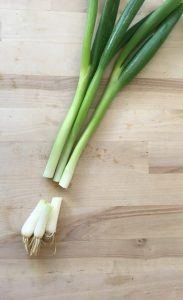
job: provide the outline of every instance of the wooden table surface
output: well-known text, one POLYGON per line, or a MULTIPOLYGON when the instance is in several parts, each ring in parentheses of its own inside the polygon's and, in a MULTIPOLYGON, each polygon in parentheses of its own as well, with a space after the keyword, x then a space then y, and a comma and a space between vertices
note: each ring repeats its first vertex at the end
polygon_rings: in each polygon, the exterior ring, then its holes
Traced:
MULTIPOLYGON (((51 146, 59 126, 72 100, 78 78, 80 54, 86 14, 87 0, 0 0, 0 133, 0 204, 0 300, 102 300, 160 300, 165 299, 176 300, 183 299, 183 80, 183 61, 182 57, 183 41, 183 24, 181 20, 154 59, 124 91, 118 95, 108 112, 102 124, 87 148, 79 164, 70 189, 64 191, 48 180, 44 179, 42 175, 51 146), (26 256, 19 233, 22 223, 41 197, 47 199, 61 194, 64 200, 57 236, 57 252, 53 258, 53 249, 44 250, 39 259, 30 259, 26 256)), ((162 0, 147 0, 138 17, 143 15, 157 6, 162 0)), ((121 1, 121 9, 125 1, 121 1)))

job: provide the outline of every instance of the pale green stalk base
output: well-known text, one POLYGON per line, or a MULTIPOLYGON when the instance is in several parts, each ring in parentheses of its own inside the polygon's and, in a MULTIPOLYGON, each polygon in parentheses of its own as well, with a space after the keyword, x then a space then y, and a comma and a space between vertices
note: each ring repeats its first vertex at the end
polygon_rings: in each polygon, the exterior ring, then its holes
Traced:
MULTIPOLYGON (((75 156, 76 162, 72 167, 71 164, 68 165, 65 170, 63 174, 59 183, 59 184, 62 188, 67 189, 69 186, 73 176, 77 162, 80 156, 79 154, 77 159, 75 156)), ((76 152, 75 155, 77 154, 76 152)))
POLYGON ((68 161, 70 155, 79 135, 82 127, 85 121, 88 114, 88 112, 96 95, 99 86, 103 76, 104 70, 98 68, 94 76, 88 89, 82 104, 80 108, 76 119, 67 141, 63 150, 63 156, 62 154, 58 165, 56 171, 54 178, 54 181, 59 182, 61 178, 63 172, 68 161))
POLYGON ((67 115, 58 133, 55 141, 50 154, 45 170, 43 176, 47 178, 53 178, 60 156, 71 129, 80 107, 82 101, 84 97, 88 83, 88 80, 90 72, 88 71, 87 75, 83 78, 81 77, 79 81, 76 93, 73 102, 67 115))
POLYGON ((58 182, 60 181, 62 175, 68 160, 73 147, 73 140, 69 138, 68 139, 66 143, 61 156, 59 162, 54 176, 53 181, 58 182))
POLYGON ((68 188, 72 178, 79 159, 87 144, 93 134, 100 123, 112 100, 115 96, 117 93, 119 89, 117 85, 113 84, 111 87, 109 83, 109 85, 92 119, 83 134, 73 151, 71 156, 66 166, 60 181, 59 185, 64 188, 68 188))
POLYGON ((76 117, 79 109, 84 97, 90 79, 91 49, 93 35, 98 8, 98 0, 90 0, 89 2, 88 9, 87 18, 84 37, 83 43, 81 60, 80 77, 75 97, 70 109, 64 121, 64 122, 59 131, 50 154, 43 176, 49 178, 53 178, 60 156, 73 124, 76 117))

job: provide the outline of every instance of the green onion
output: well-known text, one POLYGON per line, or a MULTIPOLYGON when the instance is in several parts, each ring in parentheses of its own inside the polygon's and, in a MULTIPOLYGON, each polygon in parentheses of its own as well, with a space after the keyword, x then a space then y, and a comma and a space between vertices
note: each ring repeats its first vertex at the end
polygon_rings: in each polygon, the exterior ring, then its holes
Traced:
MULTIPOLYGON (((59 182, 61 178, 61 176, 67 163, 71 151, 73 147, 74 141, 72 138, 72 136, 71 135, 68 139, 64 148, 57 167, 53 180, 56 182, 59 182)), ((150 13, 150 14, 146 16, 139 21, 129 29, 126 33, 119 46, 119 49, 123 48, 128 42, 134 34, 145 21, 152 13, 150 13)))
POLYGON ((112 1, 114 0, 105 0, 104 6, 97 31, 95 38, 93 43, 92 50, 91 49, 93 34, 97 12, 98 5, 98 1, 94 0, 89 1, 88 17, 85 35, 83 45, 80 76, 76 94, 68 114, 67 115, 63 124, 60 129, 53 147, 43 176, 45 177, 52 178, 54 174, 57 165, 63 148, 77 114, 86 92, 87 87, 93 76, 97 68, 103 51, 110 36, 114 26, 119 6, 120 0, 112 1))
MULTIPOLYGON (((111 50, 109 46, 112 40, 114 39, 117 46, 118 47, 121 42, 121 39, 119 43, 119 36, 115 35, 111 37, 104 51, 100 61, 99 66, 87 91, 69 136, 66 143, 62 154, 54 177, 54 181, 58 182, 60 179, 70 156, 73 148, 79 136, 80 132, 88 114, 88 112, 95 98, 96 93, 104 72, 105 67, 109 61, 109 57, 113 57, 110 54, 115 52, 112 43, 111 50), (118 36, 118 45, 116 40, 118 36)), ((181 2, 181 0, 167 0, 144 21, 126 45, 123 50, 118 61, 119 66, 125 61, 134 49, 152 33, 157 27, 181 2)), ((127 7, 122 15, 122 19, 130 18, 128 14, 128 16, 125 15, 131 11, 132 7, 130 1, 127 7)), ((120 19, 117 24, 113 31, 115 33, 119 31, 119 24, 121 24, 121 32, 124 32, 124 27, 123 27, 120 19)), ((116 68, 116 72, 117 73, 113 72, 113 77, 118 76, 119 68, 116 68)), ((131 19, 134 15, 134 10, 131 17, 131 19)), ((137 4, 140 5, 140 3, 137 4)))
MULTIPOLYGON (((89 51, 88 42, 84 43, 83 52, 83 62, 81 70, 81 85, 79 79, 79 87, 76 92, 76 101, 75 99, 58 134, 56 140, 54 144, 48 161, 43 176, 45 177, 52 178, 54 174, 61 154, 65 143, 70 131, 81 104, 87 88, 88 82, 90 78, 90 65, 86 65, 89 63, 89 55, 91 59, 91 50, 89 54, 85 55, 86 48, 89 51), (85 75, 83 77, 83 69, 85 75)), ((94 85, 93 89, 92 98, 95 96, 98 87, 101 81, 104 72, 108 64, 111 60, 113 56, 117 53, 119 46, 131 22, 142 4, 146 0, 130 0, 127 5, 125 9, 114 28, 109 39, 101 57, 99 65, 95 74, 92 81, 92 86, 94 85)), ((93 21, 95 19, 90 17, 95 10, 95 17, 96 19, 97 5, 91 4, 91 14, 89 8, 88 19, 93 21)), ((90 30, 88 31, 93 33, 94 26, 89 26, 90 30)), ((97 2, 93 0, 90 0, 91 3, 97 2)), ((90 49, 91 47, 91 37, 90 40, 90 49)), ((94 24, 94 22, 91 23, 94 24)), ((88 39, 85 40, 88 41, 88 39)))
POLYGON ((158 50, 169 34, 181 16, 183 11, 183 4, 180 4, 165 20, 157 29, 154 33, 151 38, 149 38, 145 44, 146 45, 142 45, 137 53, 135 52, 131 59, 125 67, 124 69, 121 63, 121 56, 114 69, 112 74, 111 79, 92 119, 83 134, 73 151, 71 156, 67 164, 59 184, 64 188, 68 187, 72 178, 75 169, 79 159, 88 142, 92 136, 104 116, 106 111, 111 103, 116 94, 137 75, 150 60, 158 50))
MULTIPOLYGON (((53 179, 55 182, 59 182, 61 178, 61 176, 67 163, 71 151, 74 143, 74 140, 70 137, 68 141, 67 141, 62 154, 59 161, 55 174, 53 179), (70 144, 70 146, 68 145, 70 144), (70 140, 70 143, 69 142, 70 140)), ((126 33, 119 46, 119 49, 123 48, 128 42, 134 34, 145 21, 152 13, 150 13, 150 14, 146 16, 139 21, 129 29, 126 33)))
POLYGON ((61 127, 58 133, 50 154, 50 156, 45 169, 43 176, 48 178, 52 178, 55 172, 56 167, 62 150, 69 133, 81 104, 87 88, 90 75, 90 70, 91 50, 92 40, 95 24, 97 14, 98 6, 98 0, 90 0, 89 2, 88 15, 86 24, 86 28, 84 36, 83 47, 82 51, 81 64, 79 80, 75 96, 73 102, 61 127))
POLYGON ((116 54, 129 26, 143 3, 146 0, 130 0, 125 8, 113 30, 104 50, 100 60, 99 65, 91 82, 89 86, 84 99, 82 103, 74 124, 64 148, 54 177, 54 181, 59 182, 64 168, 67 162, 68 156, 69 156, 73 146, 75 143, 87 114, 90 107, 96 95, 97 90, 99 86, 107 66, 110 62, 114 55, 116 54))

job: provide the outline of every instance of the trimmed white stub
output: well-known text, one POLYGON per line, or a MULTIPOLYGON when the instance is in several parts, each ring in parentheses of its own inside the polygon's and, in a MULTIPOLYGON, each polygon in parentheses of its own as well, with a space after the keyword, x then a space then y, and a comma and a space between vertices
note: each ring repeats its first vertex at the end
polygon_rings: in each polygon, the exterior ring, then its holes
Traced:
POLYGON ((52 209, 49 216, 48 222, 46 228, 46 233, 49 235, 54 235, 56 231, 58 220, 59 215, 62 202, 62 198, 60 197, 53 197, 51 203, 52 209))

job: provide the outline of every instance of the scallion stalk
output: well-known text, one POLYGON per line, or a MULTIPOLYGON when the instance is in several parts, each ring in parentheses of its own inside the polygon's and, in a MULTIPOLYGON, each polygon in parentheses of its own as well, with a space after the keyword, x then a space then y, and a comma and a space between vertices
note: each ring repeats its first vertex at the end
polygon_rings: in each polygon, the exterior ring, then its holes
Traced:
POLYGON ((59 182, 64 168, 67 162, 68 157, 77 138, 88 113, 88 111, 96 95, 97 90, 100 84, 105 71, 108 65, 119 49, 121 42, 125 36, 126 33, 129 26, 140 8, 145 0, 129 0, 116 25, 115 25, 110 37, 102 54, 98 67, 88 88, 84 99, 82 103, 75 121, 70 133, 62 154, 54 177, 54 181, 59 182))
MULTIPOLYGON (((127 5, 125 9, 114 28, 102 54, 99 65, 91 83, 93 87, 93 94, 90 89, 90 93, 92 93, 92 97, 94 97, 96 93, 98 87, 100 83, 105 70, 107 66, 113 57, 117 52, 120 44, 131 22, 141 6, 145 0, 129 0, 127 5)), ((43 175, 44 177, 51 178, 53 177, 61 154, 65 143, 68 136, 83 99, 83 97, 78 96, 79 101, 78 100, 79 105, 76 105, 74 99, 74 104, 72 104, 68 114, 57 136, 56 140, 54 144, 43 175)), ((88 73, 87 73, 89 77, 84 77, 88 83, 90 75, 90 64, 88 68, 83 68, 84 70, 89 69, 88 73)), ((80 87, 81 89, 78 95, 82 92, 82 83, 80 87)), ((95 5, 95 13, 97 12, 97 8, 95 5)), ((83 48, 83 52, 85 52, 85 47, 83 48)), ((96 1, 90 0, 92 3, 96 1)), ((90 49, 87 45, 86 49, 90 49)), ((91 51, 87 56, 91 55, 91 51)), ((90 12, 87 14, 90 15, 90 12)), ((91 42, 90 47, 91 49, 91 42)))
POLYGON ((78 86, 76 92, 75 97, 68 113, 65 119, 63 124, 60 129, 53 147, 43 176, 45 177, 52 178, 54 174, 63 148, 72 126, 74 122, 79 109, 82 102, 87 89, 89 83, 93 77, 96 70, 101 57, 103 51, 110 36, 114 26, 119 6, 120 0, 105 0, 103 9, 96 35, 92 46, 92 41, 98 5, 98 1, 94 0, 90 0, 89 3, 88 16, 85 35, 83 45, 81 64, 81 68, 78 86))
POLYGON ((81 63, 79 80, 75 96, 71 106, 63 123, 58 133, 50 154, 43 176, 49 178, 53 177, 63 148, 74 121, 79 109, 87 88, 90 75, 91 48, 93 35, 97 13, 98 7, 98 0, 90 0, 89 2, 88 13, 87 17, 86 28, 84 36, 82 54, 81 59, 81 63))
MULTIPOLYGON (((121 63, 121 55, 119 59, 116 64, 112 74, 111 79, 93 117, 80 139, 73 151, 71 156, 67 164, 59 184, 64 188, 68 187, 72 178, 75 169, 79 159, 87 144, 90 139, 103 118, 107 109, 118 92, 132 80, 143 68, 147 64, 157 51, 165 40, 181 16, 183 11, 183 4, 179 4, 177 8, 162 22, 153 34, 147 41, 139 50, 136 54, 136 51, 124 69, 121 63)), ((172 1, 167 1, 168 4, 172 1)))
MULTIPOLYGON (((79 136, 82 127, 87 117, 90 108, 95 98, 97 90, 101 81, 104 71, 112 56, 121 43, 121 39, 119 37, 119 31, 123 35, 127 25, 131 22, 135 14, 142 4, 143 1, 140 2, 136 1, 129 2, 117 24, 114 29, 110 39, 104 51, 100 61, 99 66, 88 88, 85 96, 80 108, 77 116, 66 143, 58 165, 55 174, 54 179, 57 183, 60 180, 72 151, 75 144, 79 136)), ((124 48, 121 54, 120 59, 118 59, 118 64, 121 65, 128 57, 134 49, 154 31, 157 27, 181 2, 181 0, 167 0, 144 21, 131 38, 124 48)), ((117 73, 113 72, 113 77, 118 76, 118 68, 116 68, 116 72, 117 73)))

